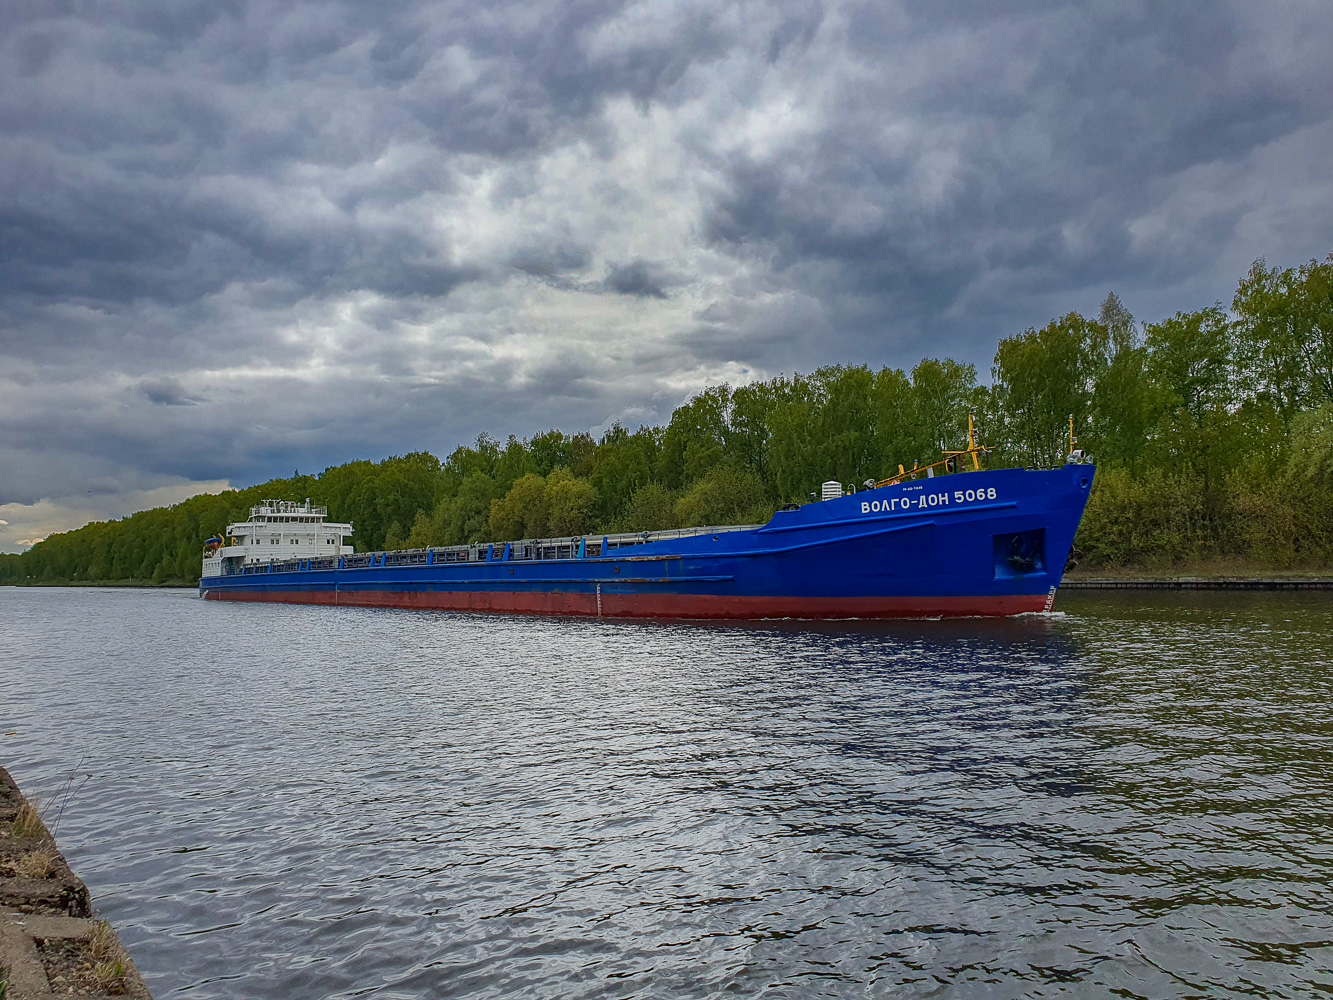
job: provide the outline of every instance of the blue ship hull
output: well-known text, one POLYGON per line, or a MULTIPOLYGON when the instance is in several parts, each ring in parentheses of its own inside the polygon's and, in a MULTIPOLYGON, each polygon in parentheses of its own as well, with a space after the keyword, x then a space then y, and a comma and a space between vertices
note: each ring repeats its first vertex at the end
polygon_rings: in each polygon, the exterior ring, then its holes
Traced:
POLYGON ((777 512, 767 525, 742 529, 718 528, 695 534, 660 533, 642 538, 593 536, 481 547, 394 552, 246 567, 243 572, 201 579, 201 595, 210 599, 579 615, 710 618, 875 618, 1011 614, 1050 610, 1091 487, 1093 467, 1073 464, 1052 471, 996 470, 926 478, 777 512))

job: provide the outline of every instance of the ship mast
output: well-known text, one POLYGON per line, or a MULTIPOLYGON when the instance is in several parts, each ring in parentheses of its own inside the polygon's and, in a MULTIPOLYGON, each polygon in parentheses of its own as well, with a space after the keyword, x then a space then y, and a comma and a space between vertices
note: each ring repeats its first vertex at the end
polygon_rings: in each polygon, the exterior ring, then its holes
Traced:
POLYGON ((968 416, 967 447, 960 450, 941 449, 944 459, 926 466, 919 466, 915 463, 910 470, 900 464, 896 475, 875 483, 874 488, 896 485, 921 473, 933 476, 936 469, 942 468, 946 472, 957 472, 959 465, 959 459, 965 456, 970 457, 974 471, 981 471, 980 457, 988 453, 989 449, 976 443, 975 409, 970 409, 968 416))

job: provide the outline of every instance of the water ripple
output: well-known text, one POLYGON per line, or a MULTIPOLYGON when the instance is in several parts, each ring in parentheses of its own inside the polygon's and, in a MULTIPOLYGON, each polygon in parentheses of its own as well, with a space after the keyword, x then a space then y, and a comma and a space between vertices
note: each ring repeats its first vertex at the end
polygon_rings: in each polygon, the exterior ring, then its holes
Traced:
POLYGON ((1292 997, 1333 992, 1333 719, 1333 610, 1320 595, 1071 595, 1059 614, 1007 620, 840 625, 637 623, 204 603, 183 592, 0 589, 0 732, 2 759, 26 788, 63 804, 58 839, 160 997, 707 997, 995 996, 1292 997))

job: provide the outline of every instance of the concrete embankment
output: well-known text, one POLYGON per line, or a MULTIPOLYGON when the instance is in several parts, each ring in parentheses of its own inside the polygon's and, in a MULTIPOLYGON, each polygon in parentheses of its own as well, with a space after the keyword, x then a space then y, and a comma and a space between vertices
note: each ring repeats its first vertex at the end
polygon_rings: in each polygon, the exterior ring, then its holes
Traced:
POLYGON ((1063 579, 1061 590, 1203 590, 1256 591, 1290 591, 1333 590, 1333 577, 1301 578, 1198 577, 1116 578, 1108 577, 1080 577, 1063 579))
POLYGON ((101 997, 120 996, 151 1000, 150 994, 109 924, 94 918, 88 890, 70 869, 34 804, 26 800, 7 771, 0 767, 0 997, 4 1000, 31 1000, 59 996, 101 997))

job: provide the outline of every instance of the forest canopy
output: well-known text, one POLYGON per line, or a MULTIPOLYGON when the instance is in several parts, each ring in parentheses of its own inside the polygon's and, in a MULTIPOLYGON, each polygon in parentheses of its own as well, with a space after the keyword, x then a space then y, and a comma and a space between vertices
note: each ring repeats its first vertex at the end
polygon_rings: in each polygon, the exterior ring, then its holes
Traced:
POLYGON ((1064 462, 1071 416, 1079 444, 1098 464, 1098 478, 1075 546, 1087 567, 1161 567, 1234 560, 1270 567, 1326 566, 1333 558, 1333 264, 1329 258, 1282 270, 1256 260, 1230 301, 1140 324, 1111 293, 1094 318, 1073 312, 999 341, 986 386, 972 364, 925 358, 911 370, 836 365, 740 386, 710 386, 675 410, 665 426, 612 427, 599 437, 553 429, 527 439, 481 436, 442 459, 425 452, 351 463, 179 503, 51 536, 20 555, 0 556, 0 582, 196 582, 203 540, 239 520, 261 499, 314 499, 336 520, 352 521, 358 551, 586 533, 764 521, 780 503, 805 501, 826 479, 859 485, 964 443, 968 412, 974 409, 990 467, 1046 467, 1064 462))

